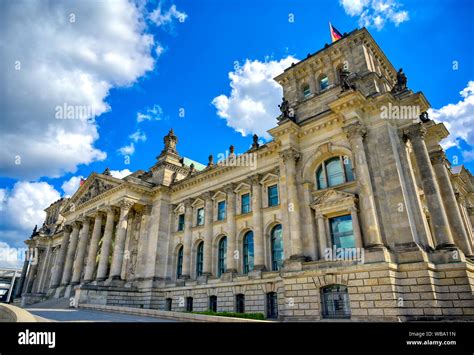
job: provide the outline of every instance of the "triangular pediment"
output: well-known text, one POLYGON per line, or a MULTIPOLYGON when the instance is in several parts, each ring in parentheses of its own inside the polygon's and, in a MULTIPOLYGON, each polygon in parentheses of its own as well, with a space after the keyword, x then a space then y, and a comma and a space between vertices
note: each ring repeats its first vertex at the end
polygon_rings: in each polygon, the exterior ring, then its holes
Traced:
POLYGON ((332 204, 341 202, 345 200, 356 200, 356 196, 354 194, 342 191, 334 190, 329 190, 322 195, 318 197, 313 201, 313 205, 330 205, 332 204))
POLYGON ((72 211, 75 208, 100 195, 124 183, 121 179, 115 178, 109 175, 98 174, 93 172, 86 180, 78 189, 74 194, 69 200, 64 212, 72 211))

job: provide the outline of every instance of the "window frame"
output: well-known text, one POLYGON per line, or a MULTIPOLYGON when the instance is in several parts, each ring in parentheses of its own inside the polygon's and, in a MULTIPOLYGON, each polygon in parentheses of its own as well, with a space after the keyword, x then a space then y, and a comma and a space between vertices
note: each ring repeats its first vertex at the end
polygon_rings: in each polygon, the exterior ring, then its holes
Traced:
POLYGON ((210 296, 209 297, 209 303, 208 307, 210 311, 215 312, 217 312, 217 297, 216 295, 212 295, 210 296))
POLYGON ((181 245, 178 250, 177 256, 176 273, 176 278, 179 279, 182 275, 183 260, 184 252, 184 247, 181 245))
POLYGON ((282 230, 283 228, 281 224, 277 224, 271 229, 270 234, 270 254, 271 270, 274 271, 280 271, 284 260, 284 250, 282 230), (280 260, 276 260, 275 255, 276 253, 274 245, 275 241, 273 241, 277 238, 274 238, 275 232, 279 227, 280 231, 281 245, 282 245, 281 254, 281 258, 280 260))
POLYGON ((245 313, 245 295, 241 293, 235 295, 235 312, 238 313, 245 313))
POLYGON ((204 249, 204 241, 200 241, 197 246, 196 251, 196 275, 197 277, 202 276, 203 272, 204 249))
POLYGON ((318 80, 318 85, 320 92, 324 91, 328 89, 330 85, 329 81, 329 77, 325 74, 324 74, 320 76, 318 80), (323 81, 325 81, 326 84, 323 88, 323 81))
POLYGON ((218 243, 217 267, 217 276, 219 277, 226 272, 227 254, 227 236, 222 236, 224 237, 221 237, 218 243))
POLYGON ((179 232, 184 231, 185 227, 185 215, 184 213, 180 213, 178 216, 178 222, 177 231, 179 232))
POLYGON ((165 310, 168 311, 172 311, 172 298, 166 298, 165 301, 165 310))
POLYGON ((311 96, 312 92, 311 91, 311 86, 308 84, 304 84, 301 89, 302 94, 304 99, 305 99, 311 96))
POLYGON ((241 195, 241 214, 247 214, 251 212, 251 202, 250 193, 248 192, 241 195), (244 204, 244 198, 247 198, 248 200, 246 204, 244 204))
POLYGON ((323 190, 328 188, 338 186, 350 182, 355 181, 355 177, 352 166, 352 160, 347 156, 342 155, 333 156, 329 157, 320 163, 316 169, 315 173, 315 177, 317 190, 323 190), (343 182, 339 184, 329 184, 329 180, 327 172, 327 163, 337 158, 339 159, 340 166, 343 176, 343 182), (323 176, 324 180, 324 187, 321 186, 319 179, 319 172, 321 172, 323 176), (347 169, 351 169, 351 179, 349 179, 349 175, 347 169), (346 156, 348 160, 348 164, 344 163, 346 156), (346 164, 348 166, 346 169, 346 164))
POLYGON ((204 207, 198 207, 196 211, 196 226, 203 226, 205 222, 205 214, 204 207), (200 212, 202 212, 202 215, 200 215, 200 212))
POLYGON ((254 235, 253 231, 250 230, 245 233, 243 239, 242 249, 243 261, 242 266, 243 274, 247 274, 252 271, 254 270, 255 247, 254 244, 254 235), (249 245, 248 240, 250 235, 251 235, 252 241, 251 246, 252 244, 252 261, 250 264, 249 251, 249 245))
POLYGON ((268 184, 267 189, 268 207, 271 207, 278 206, 280 201, 279 200, 279 194, 278 187, 278 183, 275 184, 269 185, 268 184), (270 190, 274 188, 275 188, 276 194, 276 196, 272 196, 271 197, 270 190), (276 198, 276 203, 273 203, 271 199, 276 198))
MULTIPOLYGON (((321 288, 320 292, 321 302, 321 315, 323 319, 351 319, 351 311, 349 294, 347 285, 334 284, 330 284, 332 285, 327 285, 321 288), (329 301, 335 302, 328 297, 335 294, 342 295, 342 300, 336 300, 338 301, 342 301, 342 311, 338 313, 338 311, 334 309, 329 312, 329 301), (331 292, 326 292, 326 290, 336 288, 337 288, 337 291, 331 292), (342 291, 338 290, 343 287, 342 291)), ((332 307, 336 306, 333 302, 332 307)))
POLYGON ((224 221, 226 218, 227 207, 226 200, 222 200, 217 202, 217 221, 224 221), (223 209, 223 211, 220 210, 220 206, 224 206, 223 209), (222 212, 222 216, 221 214, 222 212))
POLYGON ((275 319, 278 318, 278 296, 276 292, 269 292, 267 293, 266 294, 266 314, 267 318, 271 319, 275 319))
POLYGON ((186 296, 186 312, 193 312, 193 297, 188 296, 187 298, 186 296))

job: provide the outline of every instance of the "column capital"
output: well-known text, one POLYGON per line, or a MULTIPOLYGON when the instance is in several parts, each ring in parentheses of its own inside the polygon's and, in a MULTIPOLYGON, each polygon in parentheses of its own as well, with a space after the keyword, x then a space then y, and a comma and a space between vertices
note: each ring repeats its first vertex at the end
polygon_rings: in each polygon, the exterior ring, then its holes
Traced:
POLYGON ((358 121, 343 127, 342 129, 343 131, 346 135, 349 140, 357 138, 362 138, 362 139, 366 136, 367 132, 367 128, 358 121))
POLYGON ((291 147, 289 148, 288 148, 279 152, 280 157, 282 158, 285 163, 292 160, 295 162, 299 160, 301 156, 301 155, 295 148, 291 147))
POLYGON ((212 194, 213 196, 212 192, 208 191, 205 192, 201 194, 201 198, 205 201, 210 201, 212 198, 212 194))
POLYGON ((223 189, 227 194, 234 193, 234 191, 236 187, 237 186, 233 183, 230 183, 225 185, 224 184, 223 189))
POLYGON ((194 199, 190 198, 187 198, 187 199, 183 201, 184 206, 186 209, 186 210, 191 208, 192 206, 193 201, 194 203, 194 199))
POLYGON ((404 129, 403 132, 404 136, 411 140, 415 138, 419 138, 424 139, 425 136, 427 132, 427 130, 421 123, 417 123, 404 129))
POLYGON ((253 185, 259 186, 257 185, 259 185, 262 178, 261 174, 256 174, 249 176, 248 179, 251 183, 253 185))
POLYGON ((128 199, 124 199, 119 202, 119 205, 121 209, 126 211, 131 209, 135 203, 135 201, 128 199))
POLYGON ((70 224, 65 224, 63 227, 64 232, 71 233, 72 231, 72 225, 70 224))
POLYGON ((440 150, 430 153, 430 159, 432 164, 445 164, 447 160, 444 151, 440 150))

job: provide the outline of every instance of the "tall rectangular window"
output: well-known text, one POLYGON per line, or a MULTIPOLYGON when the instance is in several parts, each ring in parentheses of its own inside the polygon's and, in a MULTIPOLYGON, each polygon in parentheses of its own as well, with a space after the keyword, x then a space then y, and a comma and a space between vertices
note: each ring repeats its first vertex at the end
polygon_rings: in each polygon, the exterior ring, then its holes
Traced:
POLYGON ((247 194, 243 194, 241 197, 241 213, 244 214, 249 213, 250 211, 250 195, 248 192, 247 194))
POLYGON ((199 208, 197 211, 197 226, 202 226, 204 223, 204 208, 199 208))
POLYGON ((278 191, 278 186, 276 185, 271 185, 273 186, 269 186, 267 190, 268 194, 268 205, 269 207, 278 205, 279 204, 278 191))
POLYGON ((336 246, 336 248, 354 248, 356 247, 352 221, 351 215, 345 215, 329 219, 332 244, 336 246))
POLYGON ((183 231, 184 229, 185 220, 185 216, 184 214, 180 214, 178 217, 178 231, 183 231))
POLYGON ((226 217, 226 203, 225 201, 221 201, 218 203, 217 214, 217 220, 224 220, 226 217))

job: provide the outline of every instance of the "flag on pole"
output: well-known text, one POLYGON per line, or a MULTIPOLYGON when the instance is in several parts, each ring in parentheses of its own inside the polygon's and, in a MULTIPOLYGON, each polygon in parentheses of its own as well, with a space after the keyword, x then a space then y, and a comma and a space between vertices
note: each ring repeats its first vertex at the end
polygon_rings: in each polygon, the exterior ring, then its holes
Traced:
POLYGON ((331 23, 329 21, 330 32, 331 38, 333 43, 342 38, 342 34, 334 27, 333 27, 331 23))

